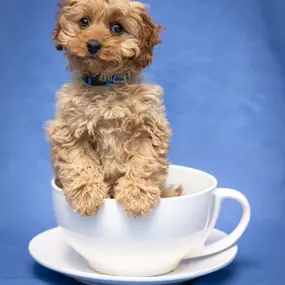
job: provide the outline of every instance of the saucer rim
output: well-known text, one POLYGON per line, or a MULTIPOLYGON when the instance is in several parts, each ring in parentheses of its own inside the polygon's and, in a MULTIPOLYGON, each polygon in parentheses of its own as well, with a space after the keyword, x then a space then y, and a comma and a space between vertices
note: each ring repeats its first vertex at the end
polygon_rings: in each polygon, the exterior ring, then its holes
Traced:
MULTIPOLYGON (((197 278, 204 275, 212 273, 221 269, 225 267, 231 263, 235 258, 237 254, 238 250, 238 246, 234 245, 228 248, 223 251, 233 250, 233 254, 231 258, 225 262, 221 261, 218 265, 195 272, 191 272, 190 274, 184 273, 175 274, 171 275, 163 275, 147 277, 118 276, 106 275, 95 272, 85 272, 79 271, 75 269, 68 269, 64 267, 58 267, 47 263, 41 259, 36 256, 33 251, 33 244, 39 237, 51 232, 60 233, 60 227, 55 227, 48 230, 42 232, 37 235, 30 240, 28 248, 30 254, 33 259, 38 263, 46 268, 70 277, 79 281, 80 279, 87 280, 107 281, 124 282, 143 282, 141 283, 150 282, 168 282, 182 280, 180 281, 187 280, 197 278)), ((228 234, 223 231, 214 228, 213 231, 220 234, 228 234)), ((220 253, 212 254, 217 256, 220 253)), ((206 256, 200 258, 208 258, 206 256)))

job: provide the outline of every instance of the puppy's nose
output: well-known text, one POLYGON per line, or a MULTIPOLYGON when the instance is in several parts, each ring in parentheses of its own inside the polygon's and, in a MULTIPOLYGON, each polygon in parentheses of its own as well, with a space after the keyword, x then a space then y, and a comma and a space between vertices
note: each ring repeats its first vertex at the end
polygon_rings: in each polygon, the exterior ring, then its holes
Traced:
POLYGON ((87 47, 87 48, 90 54, 95 54, 100 50, 102 46, 101 43, 95 40, 90 40, 89 42, 88 40, 87 47))

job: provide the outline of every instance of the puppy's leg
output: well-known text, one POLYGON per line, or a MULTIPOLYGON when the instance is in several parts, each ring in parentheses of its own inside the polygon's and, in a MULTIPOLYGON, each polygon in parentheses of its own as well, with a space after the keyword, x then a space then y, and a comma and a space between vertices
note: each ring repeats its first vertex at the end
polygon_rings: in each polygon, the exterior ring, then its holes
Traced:
POLYGON ((134 217, 148 215, 153 208, 158 204, 160 200, 161 190, 164 184, 167 173, 168 163, 164 155, 159 154, 159 148, 154 147, 150 139, 146 139, 146 142, 140 142, 140 149, 134 151, 134 154, 127 163, 125 175, 119 179, 115 188, 115 196, 118 202, 123 205, 128 215, 134 217))
POLYGON ((68 132, 67 128, 52 127, 52 125, 49 130, 49 138, 52 144, 53 158, 53 162, 57 177, 60 181, 62 185, 64 193, 72 208, 82 216, 88 216, 95 215, 102 204, 108 192, 108 188, 104 181, 104 177, 102 169, 99 162, 88 141, 75 139, 68 132))
POLYGON ((167 198, 178 197, 183 195, 183 190, 182 185, 177 186, 173 185, 169 185, 171 186, 165 187, 162 189, 161 198, 167 198))

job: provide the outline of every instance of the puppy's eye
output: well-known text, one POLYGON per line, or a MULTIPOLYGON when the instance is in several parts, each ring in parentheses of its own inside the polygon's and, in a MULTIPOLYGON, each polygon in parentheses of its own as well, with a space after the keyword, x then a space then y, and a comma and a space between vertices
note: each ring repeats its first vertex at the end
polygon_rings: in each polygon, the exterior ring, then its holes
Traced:
POLYGON ((115 24, 111 24, 111 30, 115 35, 119 35, 123 33, 124 30, 123 26, 118 23, 113 23, 115 24))
POLYGON ((85 28, 89 26, 89 19, 85 17, 81 19, 80 19, 79 23, 82 28, 85 28))

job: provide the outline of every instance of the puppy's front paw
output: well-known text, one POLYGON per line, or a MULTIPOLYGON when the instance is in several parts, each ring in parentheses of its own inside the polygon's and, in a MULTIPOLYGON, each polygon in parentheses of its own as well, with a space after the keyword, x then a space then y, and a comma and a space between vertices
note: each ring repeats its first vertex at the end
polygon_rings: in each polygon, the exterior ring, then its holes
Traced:
POLYGON ((79 189, 77 189, 76 193, 69 193, 68 198, 70 204, 74 211, 75 211, 81 216, 91 216, 96 215, 100 207, 104 202, 104 198, 105 198, 107 192, 106 185, 103 183, 91 183, 83 186, 79 189))
POLYGON ((126 182, 127 181, 122 181, 117 184, 116 190, 116 199, 124 208, 129 217, 135 217, 146 216, 156 207, 160 200, 160 190, 157 186, 151 185, 146 184, 148 183, 138 183, 130 181, 126 182))

